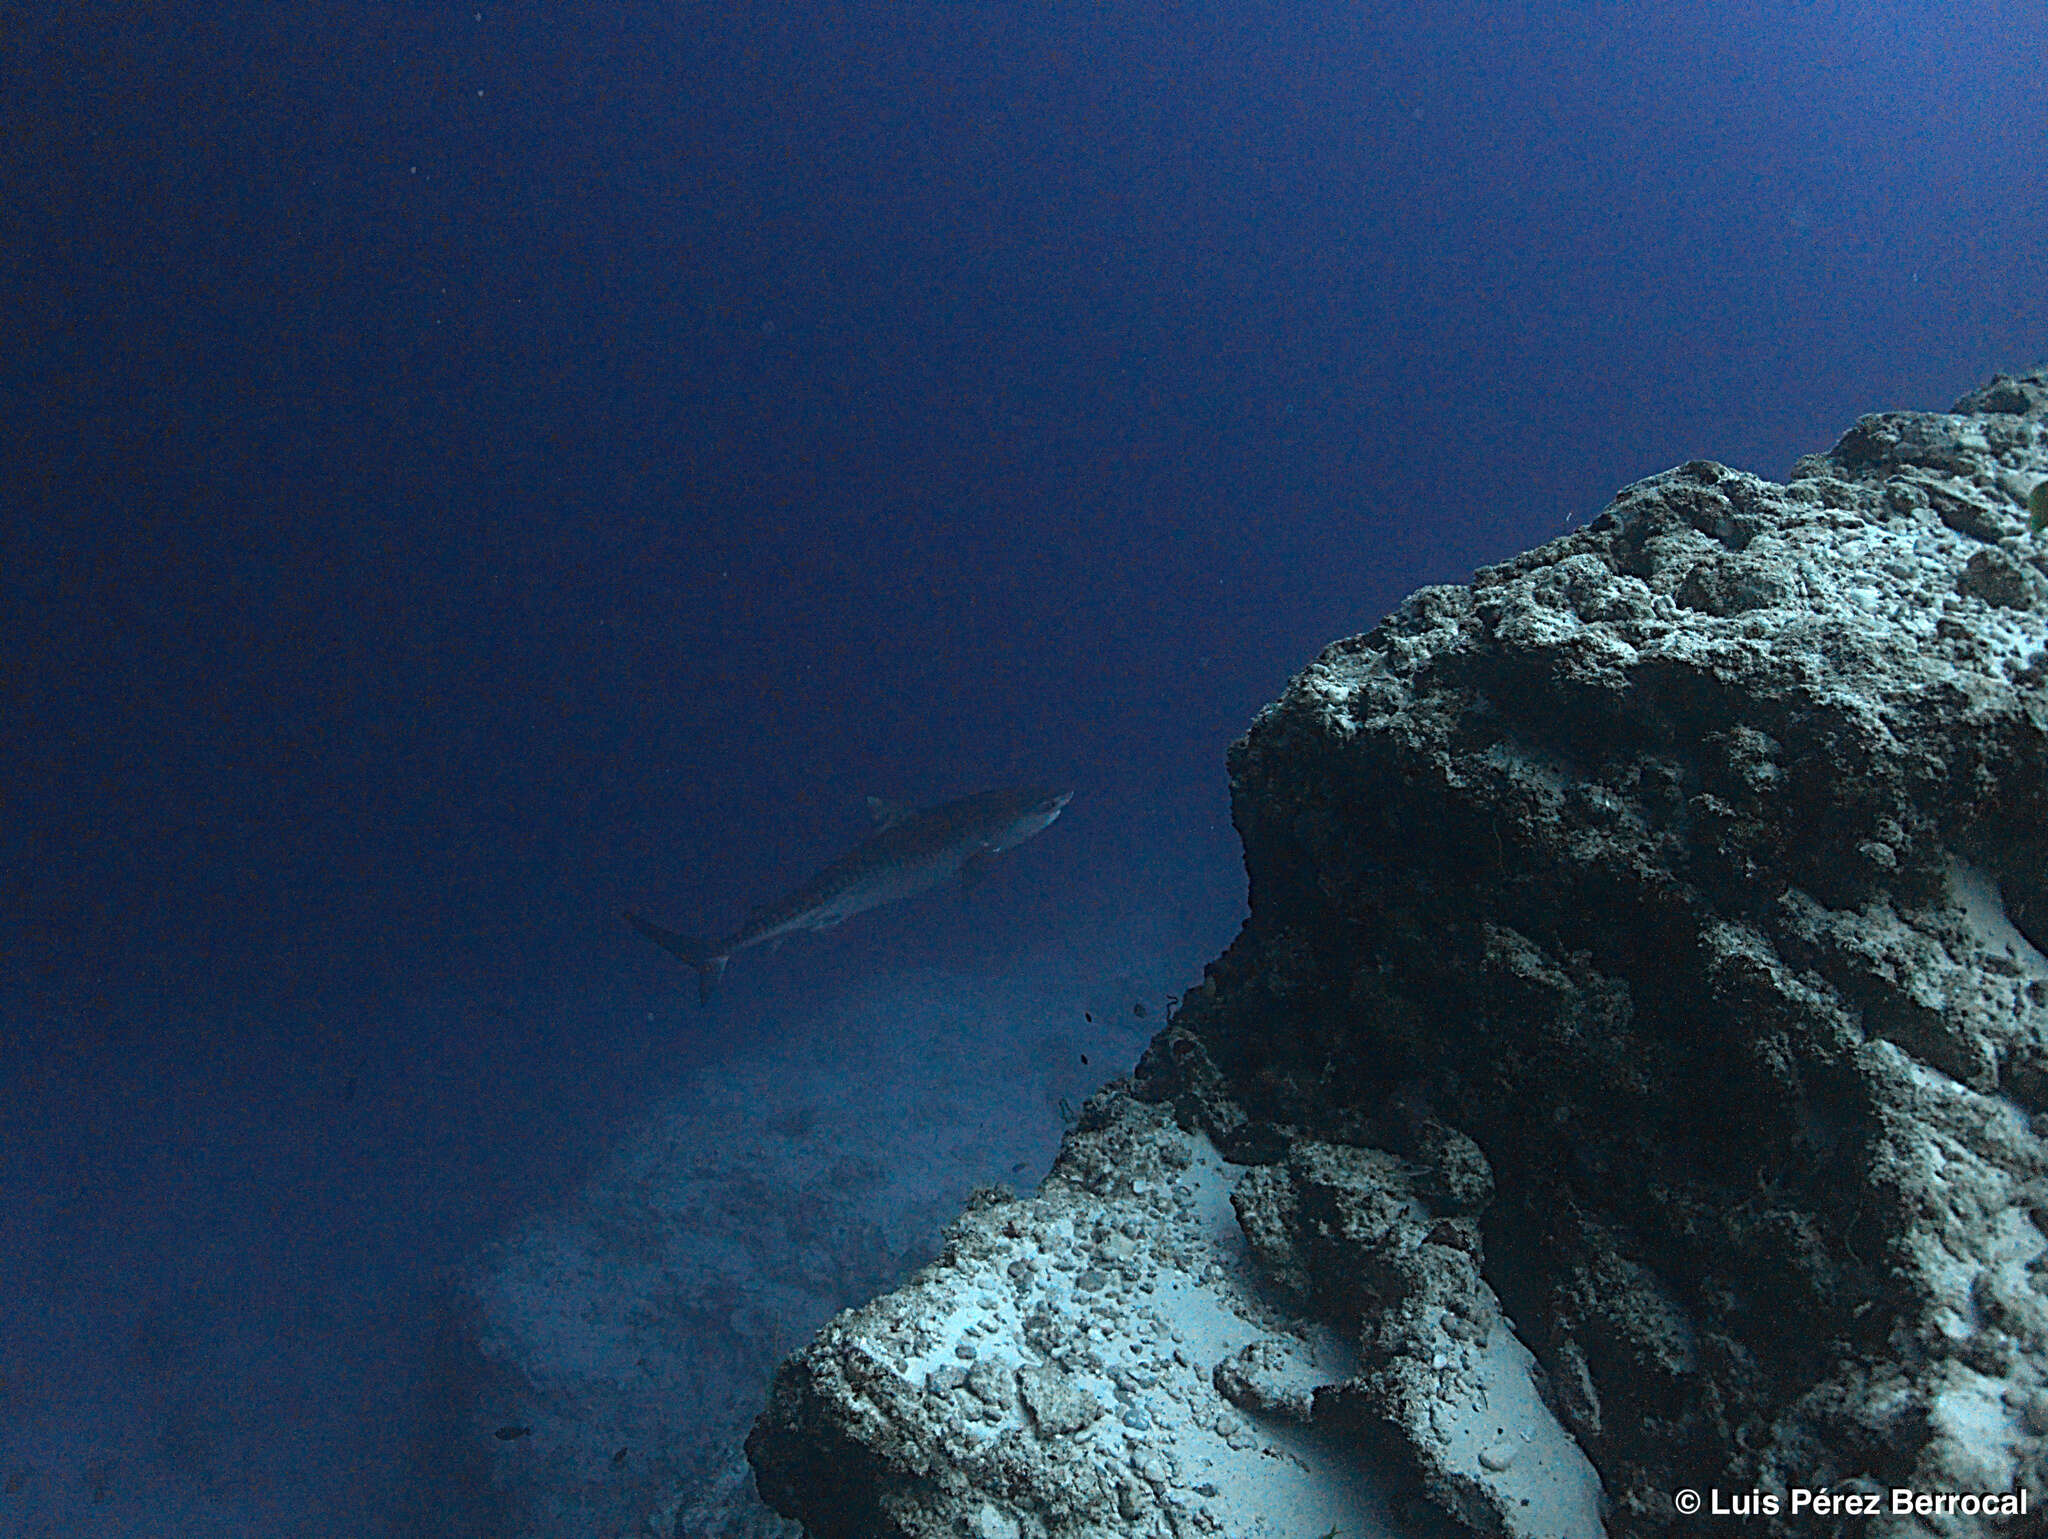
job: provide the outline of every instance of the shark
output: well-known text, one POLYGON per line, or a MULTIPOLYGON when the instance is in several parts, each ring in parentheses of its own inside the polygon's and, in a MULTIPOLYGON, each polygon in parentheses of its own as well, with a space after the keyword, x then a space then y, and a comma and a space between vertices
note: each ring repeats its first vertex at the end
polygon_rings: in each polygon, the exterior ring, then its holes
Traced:
POLYGON ((642 936, 696 970, 700 1004, 709 1004, 732 956, 755 945, 778 942, 792 934, 829 929, 854 915, 958 881, 972 885, 995 856, 1033 838, 1057 820, 1074 793, 1037 788, 1011 788, 986 791, 916 811, 871 797, 868 803, 876 833, 785 896, 752 910, 735 933, 718 940, 696 939, 664 928, 629 910, 621 917, 642 936))

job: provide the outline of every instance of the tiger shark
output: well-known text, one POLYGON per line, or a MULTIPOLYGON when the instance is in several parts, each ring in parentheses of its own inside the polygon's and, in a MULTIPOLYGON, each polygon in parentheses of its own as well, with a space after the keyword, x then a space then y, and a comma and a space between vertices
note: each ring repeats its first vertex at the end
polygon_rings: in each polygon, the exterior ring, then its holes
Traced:
POLYGON ((915 812, 871 797, 867 803, 878 829, 870 838, 782 898, 753 910, 735 933, 721 940, 699 940, 667 930, 628 910, 622 917, 645 938, 678 957, 697 971, 700 1005, 709 1003, 731 957, 744 949, 801 932, 829 929, 856 914, 931 890, 956 879, 972 883, 995 856, 1034 837, 1056 820, 1074 793, 1036 788, 994 789, 915 812))

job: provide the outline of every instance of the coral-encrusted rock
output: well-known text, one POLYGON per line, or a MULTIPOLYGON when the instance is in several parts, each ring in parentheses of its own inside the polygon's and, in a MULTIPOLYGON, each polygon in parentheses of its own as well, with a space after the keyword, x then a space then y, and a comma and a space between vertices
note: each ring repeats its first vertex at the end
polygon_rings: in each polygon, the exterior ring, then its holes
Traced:
POLYGON ((1535 1394, 1529 1355, 1511 1335, 1469 1249, 1423 1240, 1434 1219, 1418 1193, 1438 1183, 1364 1150, 1302 1146, 1299 1189, 1281 1190, 1219 1157, 1206 1137, 1177 1128, 1165 1110, 1110 1089, 1092 1100, 1038 1196, 1018 1202, 991 1194, 952 1227, 944 1256, 903 1289, 839 1317, 783 1368, 748 1445, 763 1497, 821 1539, 1089 1536, 1393 1533, 1383 1509, 1402 1479, 1494 1532, 1538 1539, 1581 1539, 1597 1530, 1597 1478, 1535 1394), (1358 1208, 1385 1263, 1372 1364, 1363 1367, 1338 1333, 1271 1300, 1232 1215, 1233 1185, 1239 1212, 1267 1211, 1272 1246, 1298 1245, 1311 1266, 1323 1255, 1317 1217, 1326 1198, 1358 1208), (1397 1439, 1420 1451, 1389 1467, 1382 1446, 1397 1439))
POLYGON ((1980 1515, 1891 1515, 1829 1528, 1790 1508, 1790 1492, 1966 1494, 2048 1490, 2048 731, 2048 564, 2025 503, 2048 470, 2048 373, 1998 379, 1947 413, 1870 416, 1784 486, 1701 461, 1627 488, 1590 527, 1453 586, 1422 589, 1373 632, 1328 648, 1232 752, 1233 805, 1251 880, 1251 919, 1148 1051, 1131 1086, 1096 1098, 1040 1196, 969 1213, 944 1260, 910 1287, 837 1321, 785 1369, 749 1447, 764 1496, 820 1536, 1234 1533, 1265 1516, 1277 1532, 1373 1532, 1372 1497, 1344 1483, 1388 1449, 1445 1519, 1482 1533, 1592 1539, 1599 1489, 1553 1411, 1599 1468, 1610 1535, 1678 1533, 1677 1489, 1780 1496, 1745 1532, 1973 1536, 2014 1531, 1980 1515))
MULTIPOLYGON (((1234 750, 1232 789, 1252 883, 1251 922, 1141 1066, 1140 1084, 1225 1140, 1279 1151, 1291 1171, 1308 1139, 1366 1143, 1412 1155, 1430 1118, 1470 1137, 1499 1188, 1482 1216, 1484 1272, 1547 1366, 1553 1398, 1606 1478, 1615 1533, 1664 1531, 1678 1487, 2042 1491, 2048 1325, 2043 1295, 2048 1050, 2048 581, 2024 502, 2048 470, 2048 375, 1998 380, 1945 414, 1871 416, 1783 486, 1700 462, 1629 487, 1590 528, 1451 586, 1419 591, 1374 632, 1328 648, 1234 750)), ((1336 1252, 1305 1260, 1296 1246, 1276 1272, 1305 1269, 1327 1309, 1349 1282, 1336 1252)), ((1339 1246, 1368 1261, 1375 1243, 1363 1232, 1339 1246)), ((1934 1531, 1889 1517, 1872 1532, 1934 1531)))

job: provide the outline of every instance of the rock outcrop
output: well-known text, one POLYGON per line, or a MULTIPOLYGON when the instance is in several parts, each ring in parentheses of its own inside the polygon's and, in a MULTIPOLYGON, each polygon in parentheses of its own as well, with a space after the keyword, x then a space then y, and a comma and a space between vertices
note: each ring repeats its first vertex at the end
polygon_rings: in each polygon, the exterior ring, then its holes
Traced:
POLYGON ((946 1254, 907 1288, 839 1318, 784 1368, 748 1447, 763 1495, 815 1535, 1021 1535, 1368 1532, 1651 1536, 1681 1529, 1681 1492, 1746 1513, 1744 1532, 1968 1535, 2035 1531, 1970 1510, 1895 1512, 1899 1489, 1929 1499, 2048 1497, 2048 537, 2029 530, 2027 496, 2048 474, 2048 372, 1995 380, 1946 413, 1872 415, 1781 484, 1700 461, 1626 488, 1589 527, 1454 585, 1420 590, 1371 633, 1330 646, 1231 752, 1234 809, 1251 883, 1251 918, 1122 1084, 1096 1096, 1037 1196, 983 1201, 956 1225, 946 1254))
MULTIPOLYGON (((1162 998, 1165 974, 1116 978, 1101 964, 1138 952, 1170 955, 1175 938, 1142 921, 1100 927, 1109 954, 1028 960, 1001 977, 932 972, 901 974, 834 994, 821 1010, 748 1034, 743 1005, 723 1017, 740 1040, 722 1055, 697 1047, 698 1063, 560 1205, 535 1213, 449 1278, 447 1326, 434 1361, 411 1507, 395 1530, 452 1539, 618 1539, 787 1539, 798 1531, 762 1507, 740 1448, 773 1367, 843 1306, 893 1286, 937 1253, 940 1232, 977 1185, 1049 1162, 1064 1128, 1059 1106, 1099 1088, 1101 1071, 1085 1066, 1127 1059, 1144 1039, 1131 1024, 1136 997, 1162 998), (1085 999, 1100 1025, 1045 1032, 989 1032, 984 1023, 1078 1019, 1085 999)), ((1179 939, 1184 967, 1208 949, 1179 939)), ((1219 912, 1210 933, 1228 934, 1219 912)))

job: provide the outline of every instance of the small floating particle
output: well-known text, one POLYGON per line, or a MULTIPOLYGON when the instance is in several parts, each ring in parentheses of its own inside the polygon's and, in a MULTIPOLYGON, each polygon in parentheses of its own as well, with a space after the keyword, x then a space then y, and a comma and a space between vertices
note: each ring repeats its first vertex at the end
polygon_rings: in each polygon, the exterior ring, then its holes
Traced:
POLYGON ((1149 1012, 1143 1001, 1138 1001, 1133 1003, 1133 1015, 1138 1018, 1144 1018, 1148 1016, 1149 1012))
POLYGON ((532 1429, 528 1426, 513 1424, 508 1424, 498 1428, 494 1435, 498 1440, 509 1441, 531 1435, 532 1429))
POLYGON ((611 1463, 614 1468, 619 1467, 626 1461, 629 1451, 628 1447, 622 1446, 612 1455, 611 1463))

